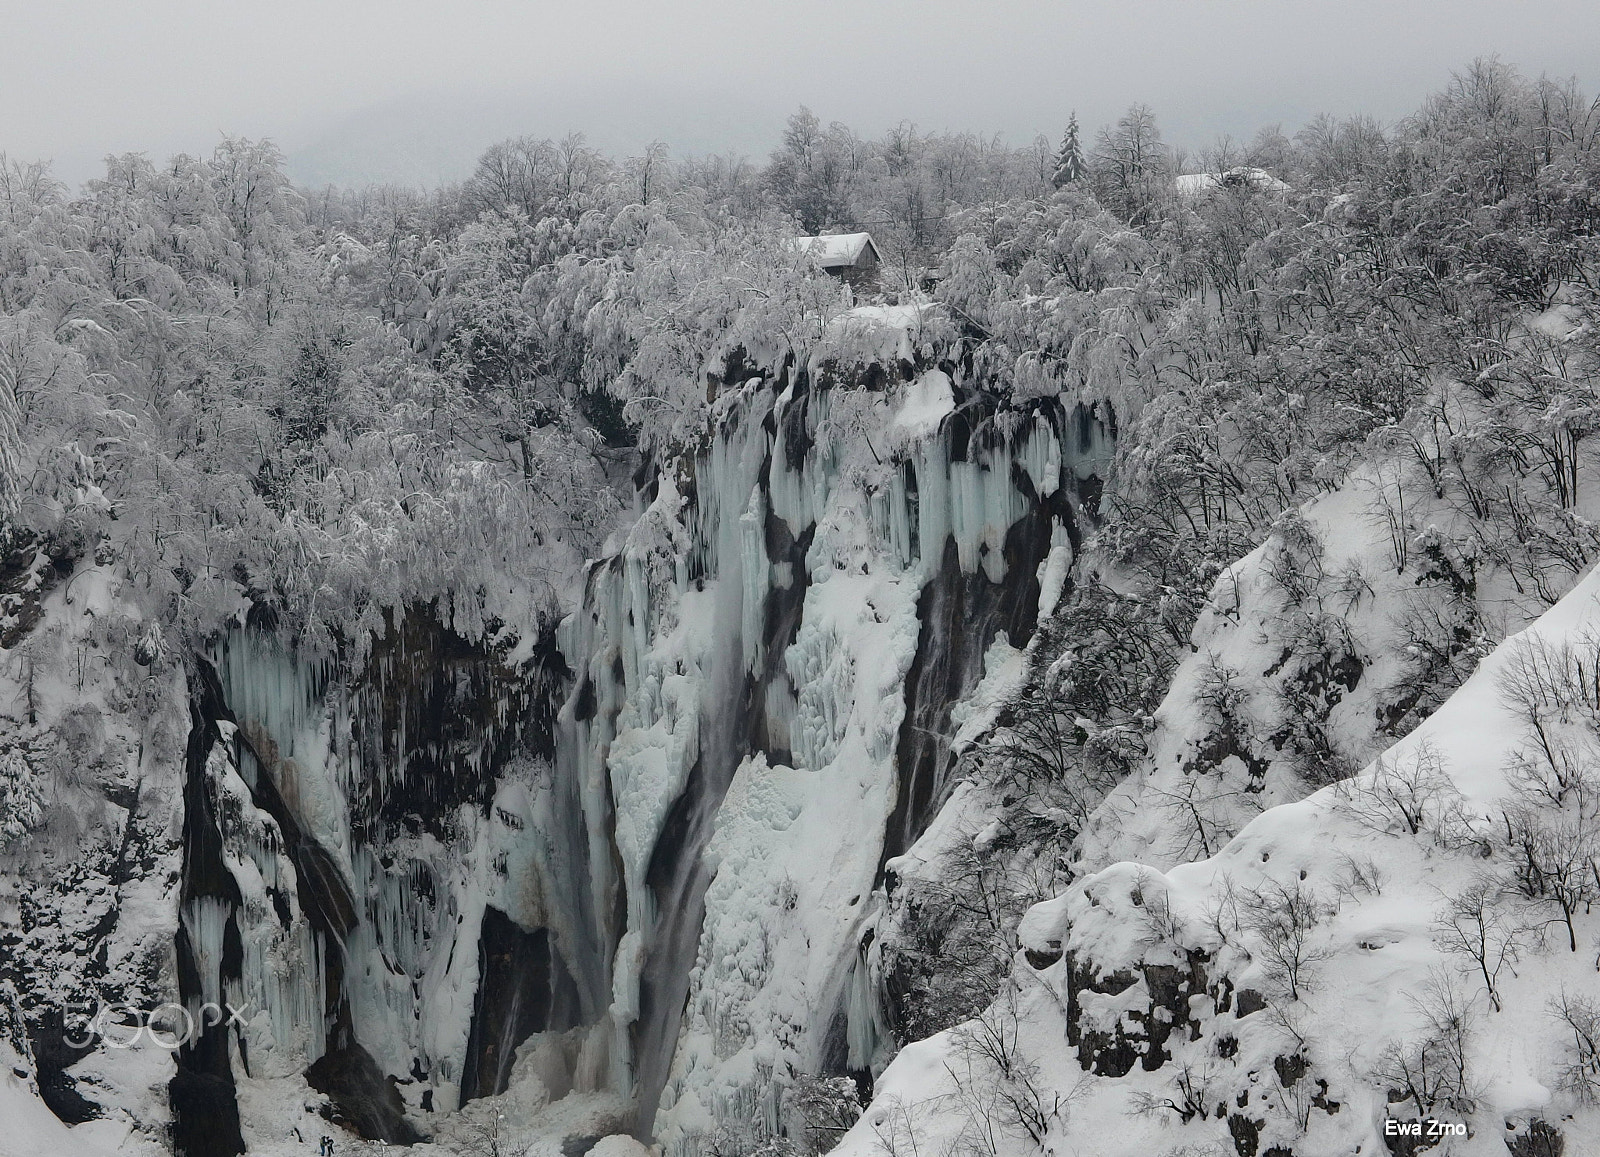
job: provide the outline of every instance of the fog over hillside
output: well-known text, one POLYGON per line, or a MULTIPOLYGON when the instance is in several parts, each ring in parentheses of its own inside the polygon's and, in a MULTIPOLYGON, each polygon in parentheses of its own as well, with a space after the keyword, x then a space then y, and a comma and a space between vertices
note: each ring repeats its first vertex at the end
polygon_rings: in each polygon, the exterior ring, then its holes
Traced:
POLYGON ((560 138, 574 131, 621 155, 659 138, 680 155, 736 152, 759 160, 772 145, 786 115, 801 103, 872 136, 904 120, 926 131, 1001 133, 1014 145, 1059 132, 1059 121, 1075 108, 1086 125, 1105 124, 1136 100, 1160 110, 1169 140, 1194 152, 1222 133, 1245 138, 1262 124, 1281 123, 1291 134, 1317 113, 1370 115, 1385 123, 1404 115, 1463 61, 1496 52, 1532 75, 1575 76, 1591 89, 1600 84, 1591 45, 1600 41, 1600 12, 1583 0, 1543 0, 1533 9, 1492 0, 1354 0, 1336 7, 1233 0, 1174 4, 1022 3, 983 8, 957 0, 935 0, 915 8, 825 0, 767 8, 710 0, 688 5, 651 5, 632 0, 561 6, 474 0, 443 11, 417 0, 217 7, 197 0, 147 0, 139 6, 75 0, 67 8, 10 4, 0 92, 0 149, 17 159, 54 161, 56 175, 74 185, 91 176, 109 152, 202 153, 223 133, 277 141, 297 178, 309 182, 464 180, 480 150, 509 135, 560 138))
POLYGON ((597 92, 558 88, 472 97, 421 96, 401 98, 333 120, 307 125, 286 144, 285 169, 305 188, 383 183, 432 186, 465 180, 483 151, 497 141, 522 134, 557 139, 581 131, 591 145, 614 156, 640 155, 654 141, 668 142, 679 155, 736 154, 748 157, 762 157, 779 137, 790 108, 756 92, 731 105, 723 93, 642 86, 597 92))

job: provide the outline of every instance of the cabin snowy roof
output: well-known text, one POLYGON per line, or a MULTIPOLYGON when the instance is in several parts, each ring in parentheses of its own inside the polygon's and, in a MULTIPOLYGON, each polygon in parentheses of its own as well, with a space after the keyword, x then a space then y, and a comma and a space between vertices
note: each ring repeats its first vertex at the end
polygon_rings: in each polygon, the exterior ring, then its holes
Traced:
POLYGON ((1272 192, 1285 192, 1291 187, 1260 168, 1248 166, 1237 166, 1220 173, 1181 174, 1175 178, 1178 193, 1182 196, 1198 196, 1223 187, 1247 184, 1261 190, 1272 192))
POLYGON ((822 269, 829 269, 858 265, 869 248, 874 259, 881 261, 881 257, 869 233, 859 233, 795 238, 790 242, 796 251, 810 255, 822 269))

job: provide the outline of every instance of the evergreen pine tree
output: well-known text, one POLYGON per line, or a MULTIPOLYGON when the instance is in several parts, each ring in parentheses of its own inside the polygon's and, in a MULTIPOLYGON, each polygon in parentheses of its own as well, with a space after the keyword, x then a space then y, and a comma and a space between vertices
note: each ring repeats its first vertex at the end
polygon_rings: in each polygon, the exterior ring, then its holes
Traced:
POLYGON ((1079 128, 1075 110, 1072 114, 1056 159, 1057 163, 1052 182, 1057 189, 1082 179, 1086 171, 1079 141, 1079 128))

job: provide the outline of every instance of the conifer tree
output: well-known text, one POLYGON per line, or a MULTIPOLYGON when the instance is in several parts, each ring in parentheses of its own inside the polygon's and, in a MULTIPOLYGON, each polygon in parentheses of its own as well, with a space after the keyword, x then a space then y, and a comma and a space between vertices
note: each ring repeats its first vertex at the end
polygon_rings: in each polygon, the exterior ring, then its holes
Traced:
POLYGON ((1072 114, 1056 159, 1057 163, 1052 182, 1057 189, 1082 179, 1086 170, 1079 140, 1079 128, 1075 109, 1072 114))

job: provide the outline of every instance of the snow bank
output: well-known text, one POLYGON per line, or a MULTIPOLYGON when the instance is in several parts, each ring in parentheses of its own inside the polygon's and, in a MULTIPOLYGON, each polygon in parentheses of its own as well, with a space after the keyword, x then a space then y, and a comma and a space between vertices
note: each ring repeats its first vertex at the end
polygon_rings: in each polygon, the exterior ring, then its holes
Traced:
MULTIPOLYGON (((0 1077, 0 1135, 0 1157, 98 1157, 116 1151, 116 1142, 94 1144, 75 1135, 75 1131, 62 1124, 38 1098, 31 1085, 18 1079, 9 1068, 0 1077)), ((127 1133, 125 1126, 118 1132, 127 1133)))

